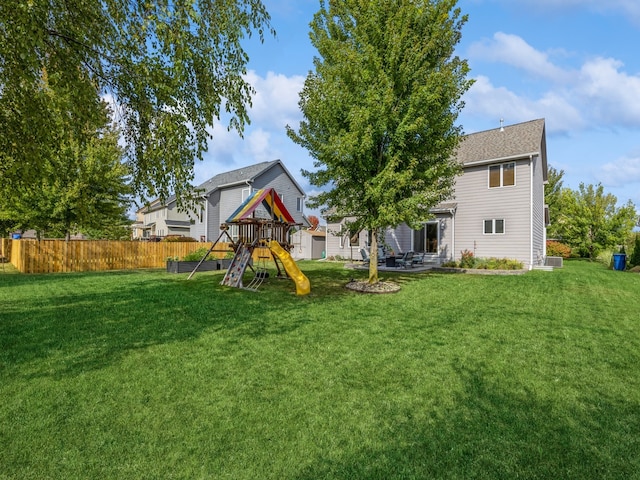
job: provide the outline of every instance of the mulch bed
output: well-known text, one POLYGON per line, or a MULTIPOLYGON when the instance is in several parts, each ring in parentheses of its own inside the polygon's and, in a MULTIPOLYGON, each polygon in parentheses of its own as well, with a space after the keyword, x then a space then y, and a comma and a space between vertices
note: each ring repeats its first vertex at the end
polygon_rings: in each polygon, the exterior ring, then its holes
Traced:
POLYGON ((363 293, 394 293, 400 291, 400 286, 393 282, 383 281, 379 281, 372 284, 367 281, 360 281, 352 280, 346 284, 346 288, 352 290, 363 293))

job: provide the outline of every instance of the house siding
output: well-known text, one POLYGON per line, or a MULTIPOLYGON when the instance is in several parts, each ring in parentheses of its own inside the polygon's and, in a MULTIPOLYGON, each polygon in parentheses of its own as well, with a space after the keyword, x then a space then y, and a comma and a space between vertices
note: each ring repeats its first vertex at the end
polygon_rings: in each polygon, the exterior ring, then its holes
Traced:
POLYGON ((254 189, 274 188, 277 193, 284 198, 283 203, 296 222, 301 224, 304 223, 303 215, 303 211, 297 211, 297 199, 300 198, 304 199, 304 192, 300 191, 292 181, 290 177, 280 164, 276 164, 255 179, 252 185, 254 189))
MULTIPOLYGON (((218 206, 220 201, 220 191, 215 190, 206 199, 207 204, 205 214, 206 219, 203 228, 206 232, 198 235, 206 235, 206 241, 214 241, 220 236, 220 215, 218 210, 218 206)), ((199 239, 199 236, 195 238, 199 239)))
POLYGON ((361 231, 358 236, 358 245, 352 245, 350 241, 349 235, 346 231, 346 223, 354 218, 347 218, 337 222, 327 222, 326 255, 329 258, 338 256, 344 259, 355 260, 361 260, 362 258, 360 251, 361 248, 368 248, 368 235, 366 231, 361 231))
POLYGON ((532 247, 533 265, 543 265, 546 254, 546 231, 544 213, 544 198, 543 161, 539 156, 533 157, 533 170, 534 168, 532 199, 532 247))
POLYGON ((412 231, 406 224, 402 224, 394 229, 388 228, 385 232, 385 250, 393 250, 394 253, 403 253, 412 250, 412 231))
POLYGON ((465 208, 459 208, 455 216, 455 244, 452 248, 454 259, 460 259, 461 252, 467 250, 473 252, 476 257, 496 257, 517 259, 529 266, 530 260, 530 236, 531 224, 530 201, 531 170, 529 166, 530 159, 516 160, 515 185, 489 189, 488 176, 489 165, 480 165, 465 168, 463 175, 456 180, 455 193, 455 201, 465 208), (484 235, 483 221, 492 219, 505 219, 505 234, 484 235))
POLYGON ((190 236, 196 240, 200 241, 202 239, 207 241, 206 234, 206 200, 202 202, 202 212, 201 216, 198 208, 195 213, 191 212, 190 216, 193 220, 190 229, 190 236))
MULTIPOLYGON (((220 189, 219 194, 219 201, 218 205, 219 213, 220 223, 224 223, 236 210, 242 204, 242 190, 250 187, 244 183, 243 185, 220 189)), ((217 227, 219 227, 218 223, 217 227)))
POLYGON ((437 217, 440 223, 439 258, 443 261, 448 261, 454 259, 454 254, 453 247, 455 239, 455 226, 453 214, 448 215, 440 215, 437 217))

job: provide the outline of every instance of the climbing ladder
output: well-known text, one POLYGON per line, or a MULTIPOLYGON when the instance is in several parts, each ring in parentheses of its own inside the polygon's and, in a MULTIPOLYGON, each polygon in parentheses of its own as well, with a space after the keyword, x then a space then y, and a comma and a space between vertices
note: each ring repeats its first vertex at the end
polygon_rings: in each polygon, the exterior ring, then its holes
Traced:
POLYGON ((242 279, 250 259, 251 259, 252 249, 243 244, 238 247, 238 248, 234 257, 221 283, 223 285, 239 288, 243 288, 242 279))

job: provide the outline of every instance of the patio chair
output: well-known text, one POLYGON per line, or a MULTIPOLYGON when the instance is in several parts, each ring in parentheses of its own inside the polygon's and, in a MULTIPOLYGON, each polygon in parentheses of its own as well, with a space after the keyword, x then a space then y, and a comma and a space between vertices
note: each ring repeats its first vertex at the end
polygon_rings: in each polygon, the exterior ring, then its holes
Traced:
POLYGON ((424 264, 424 260, 425 254, 423 251, 423 253, 415 254, 413 257, 412 261, 412 265, 422 265, 424 264))
POLYGON ((370 258, 367 252, 364 248, 360 248, 360 253, 362 257, 363 264, 368 265, 370 262, 370 258))
POLYGON ((397 267, 406 268, 411 268, 412 266, 412 262, 414 254, 414 252, 413 251, 409 251, 404 253, 401 257, 396 257, 395 262, 397 267))

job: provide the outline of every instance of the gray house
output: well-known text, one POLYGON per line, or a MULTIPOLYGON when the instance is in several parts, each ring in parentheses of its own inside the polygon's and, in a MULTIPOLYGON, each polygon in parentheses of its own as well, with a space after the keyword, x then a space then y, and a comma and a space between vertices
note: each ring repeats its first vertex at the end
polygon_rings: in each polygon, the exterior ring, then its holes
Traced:
MULTIPOLYGON (((399 252, 410 251, 425 252, 434 264, 460 258, 462 251, 468 250, 478 257, 510 258, 520 260, 529 269, 543 264, 546 256, 546 226, 548 222, 548 213, 544 203, 544 185, 547 181, 547 161, 545 124, 543 119, 531 121, 467 135, 462 139, 456 154, 457 160, 462 164, 463 172, 456 180, 454 198, 432 209, 433 218, 416 231, 403 224, 386 231, 384 241, 387 248, 399 252)), ((327 218, 327 256, 360 259, 359 248, 368 244, 367 232, 361 232, 354 237, 347 229, 348 218, 327 218)))
MULTIPOLYGON (((139 231, 147 232, 146 236, 165 236, 171 234, 179 234, 192 237, 200 241, 214 241, 220 236, 220 226, 240 205, 252 192, 265 188, 274 188, 281 198, 285 206, 294 219, 303 226, 310 226, 303 213, 305 193, 280 160, 275 160, 251 165, 216 175, 195 188, 202 200, 200 208, 195 212, 178 212, 175 197, 172 197, 162 204, 156 200, 138 212, 139 225, 135 225, 139 231)), ((238 234, 231 227, 230 235, 238 234)))
MULTIPOLYGON (((217 175, 197 187, 203 200, 203 206, 201 211, 191 227, 191 236, 202 241, 213 241, 217 239, 220 233, 220 224, 225 222, 228 218, 253 191, 266 188, 274 188, 294 220, 304 226, 310 225, 303 214, 305 193, 280 160, 259 163, 217 175)), ((232 237, 238 233, 230 231, 232 237)))

